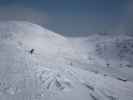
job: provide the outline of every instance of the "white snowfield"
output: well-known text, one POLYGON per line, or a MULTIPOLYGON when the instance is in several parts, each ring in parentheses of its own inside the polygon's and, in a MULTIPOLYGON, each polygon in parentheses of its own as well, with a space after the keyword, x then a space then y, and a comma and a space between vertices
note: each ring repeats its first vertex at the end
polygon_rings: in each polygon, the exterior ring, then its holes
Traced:
MULTIPOLYGON (((16 21, 10 21, 6 22, 0 22, 0 100, 133 100, 133 85, 132 76, 131 72, 133 72, 131 67, 130 70, 125 69, 126 72, 119 72, 121 68, 116 66, 107 68, 103 65, 106 61, 103 56, 92 50, 96 50, 91 43, 91 41, 86 42, 81 38, 77 40, 73 39, 66 38, 55 33, 47 30, 38 25, 33 24, 28 22, 16 21), (92 52, 90 56, 95 58, 92 62, 86 58, 90 57, 89 56, 88 49, 92 52), (128 80, 124 80, 120 78, 117 78, 117 75, 124 76, 124 78, 130 76, 128 80), (125 73, 130 74, 125 77, 125 73), (99 58, 102 56, 102 59, 99 58), (89 46, 89 44, 93 46, 89 46)), ((126 58, 122 61, 127 61, 129 64, 129 59, 126 58)), ((112 60, 113 59, 118 57, 112 56, 112 60)))

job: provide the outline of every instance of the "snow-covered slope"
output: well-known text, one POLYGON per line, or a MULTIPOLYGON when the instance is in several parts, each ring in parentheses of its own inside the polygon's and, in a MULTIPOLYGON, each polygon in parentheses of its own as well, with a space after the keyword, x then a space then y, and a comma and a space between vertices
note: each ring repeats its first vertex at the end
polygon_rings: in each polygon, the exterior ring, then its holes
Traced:
POLYGON ((88 64, 87 68, 86 65, 84 68, 88 70, 92 70, 98 73, 98 72, 102 74, 112 76, 116 78, 131 81, 133 81, 133 62, 132 64, 133 58, 133 37, 124 35, 116 35, 118 36, 110 35, 100 35, 96 34, 98 35, 91 35, 87 37, 86 37, 71 39, 71 41, 73 45, 74 48, 74 45, 76 49, 78 53, 78 54, 82 55, 83 59, 85 60, 81 61, 87 65, 88 64), (89 65, 93 66, 94 67, 89 67, 89 65))
POLYGON ((45 29, 38 25, 33 24, 26 22, 19 22, 19 23, 14 21, 10 21, 6 23, 2 22, 0 24, 0 28, 1 32, 0 37, 2 40, 8 39, 12 40, 11 39, 17 42, 27 50, 34 49, 36 53, 38 53, 40 52, 46 56, 48 55, 48 56, 52 55, 53 56, 58 53, 59 56, 61 53, 65 53, 67 55, 69 53, 73 53, 72 49, 69 46, 66 39, 65 38, 46 29, 45 29))
MULTIPOLYGON (((70 40, 57 34, 47 30, 37 25, 26 22, 8 21, 10 22, 0 22, 0 100, 133 100, 133 83, 129 81, 122 81, 109 76, 105 76, 100 73, 99 74, 95 73, 90 70, 86 70, 81 67, 86 67, 89 65, 81 62, 82 57, 70 42, 70 40)), ((92 67, 94 66, 89 66, 92 67)))

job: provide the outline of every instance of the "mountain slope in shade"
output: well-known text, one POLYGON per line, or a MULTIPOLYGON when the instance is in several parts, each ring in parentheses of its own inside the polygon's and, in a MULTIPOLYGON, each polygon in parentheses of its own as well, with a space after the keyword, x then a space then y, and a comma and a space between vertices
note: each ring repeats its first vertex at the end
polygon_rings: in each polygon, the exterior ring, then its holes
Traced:
POLYGON ((132 100, 133 96, 133 83, 129 81, 125 81, 119 80, 109 76, 105 76, 101 74, 95 73, 90 70, 86 70, 81 67, 88 66, 88 65, 79 61, 81 56, 77 54, 77 52, 69 42, 67 38, 61 36, 47 30, 37 25, 26 22, 9 21, 11 22, 1 22, 0 25, 0 99, 3 100, 61 100, 132 100), (71 61, 72 63, 68 62, 71 61))
POLYGON ((112 77, 112 76, 116 78, 131 81, 133 81, 133 66, 132 68, 133 64, 132 62, 133 58, 133 37, 125 35, 116 35, 118 36, 110 35, 100 35, 96 34, 98 35, 91 35, 87 37, 86 37, 71 39, 71 41, 73 45, 76 49, 78 53, 78 54, 82 55, 83 59, 85 59, 81 62, 86 64, 86 66, 85 67, 81 67, 87 70, 92 70, 97 73, 102 73, 100 74, 108 75, 112 77))

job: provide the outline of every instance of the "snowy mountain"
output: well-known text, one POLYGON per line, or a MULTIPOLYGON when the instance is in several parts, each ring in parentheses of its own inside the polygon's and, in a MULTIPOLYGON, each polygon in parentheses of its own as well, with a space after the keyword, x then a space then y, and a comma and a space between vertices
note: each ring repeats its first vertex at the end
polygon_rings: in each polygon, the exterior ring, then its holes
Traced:
MULTIPOLYGON (((103 64, 103 62, 106 62, 106 57, 104 58, 102 53, 98 53, 94 51, 96 49, 95 44, 99 44, 100 38, 96 39, 98 42, 91 42, 94 38, 91 37, 86 39, 82 38, 76 39, 71 39, 61 36, 42 27, 28 22, 16 21, 10 21, 6 22, 0 22, 0 100, 133 100, 133 85, 132 81, 128 80, 120 80, 113 76, 111 71, 116 71, 120 76, 125 74, 117 72, 119 70, 110 69, 110 72, 103 64), (94 59, 92 64, 85 58, 89 58, 88 51, 92 52, 91 55, 94 59), (110 75, 105 75, 101 72, 107 72, 110 75), (97 73, 94 71, 102 71, 97 73), (100 60, 101 56, 103 59, 100 60)), ((108 48, 113 47, 112 42, 108 39, 109 42, 105 42, 108 48), (109 46, 108 43, 112 43, 109 46)), ((118 58, 113 55, 110 59, 118 58)), ((114 48, 113 51, 120 49, 114 48)), ((124 60, 129 61, 125 57, 124 60)), ((105 55, 109 56, 107 55, 112 51, 108 51, 110 52, 105 55)), ((103 52, 100 48, 100 52, 103 52)), ((123 45, 121 41, 119 42, 123 45)))
POLYGON ((112 76, 116 78, 131 81, 133 81, 133 62, 132 64, 133 58, 133 37, 125 35, 116 35, 118 36, 110 35, 102 35, 96 34, 98 35, 91 35, 87 37, 77 38, 73 39, 75 38, 70 39, 73 45, 73 48, 75 45, 76 50, 79 50, 76 52, 82 56, 84 60, 82 62, 90 65, 94 67, 85 67, 85 69, 90 70, 92 70, 96 72, 97 73, 103 73, 101 74, 112 76))

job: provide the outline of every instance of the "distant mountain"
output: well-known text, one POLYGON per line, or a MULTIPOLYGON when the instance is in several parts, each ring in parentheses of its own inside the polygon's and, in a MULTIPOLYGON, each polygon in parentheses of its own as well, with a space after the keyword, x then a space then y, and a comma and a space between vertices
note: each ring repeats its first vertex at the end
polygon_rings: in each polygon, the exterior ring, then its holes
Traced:
POLYGON ((105 73, 115 77, 122 77, 125 79, 133 81, 133 73, 132 75, 133 69, 133 37, 126 35, 102 35, 96 34, 94 35, 89 35, 88 37, 76 38, 72 38, 70 39, 72 43, 75 47, 77 51, 83 58, 85 63, 90 64, 97 65, 97 66, 89 68, 90 67, 86 67, 87 70, 92 69, 105 74, 105 73), (101 69, 101 67, 103 67, 106 69, 101 69), (100 70, 99 68, 100 66, 100 70))

